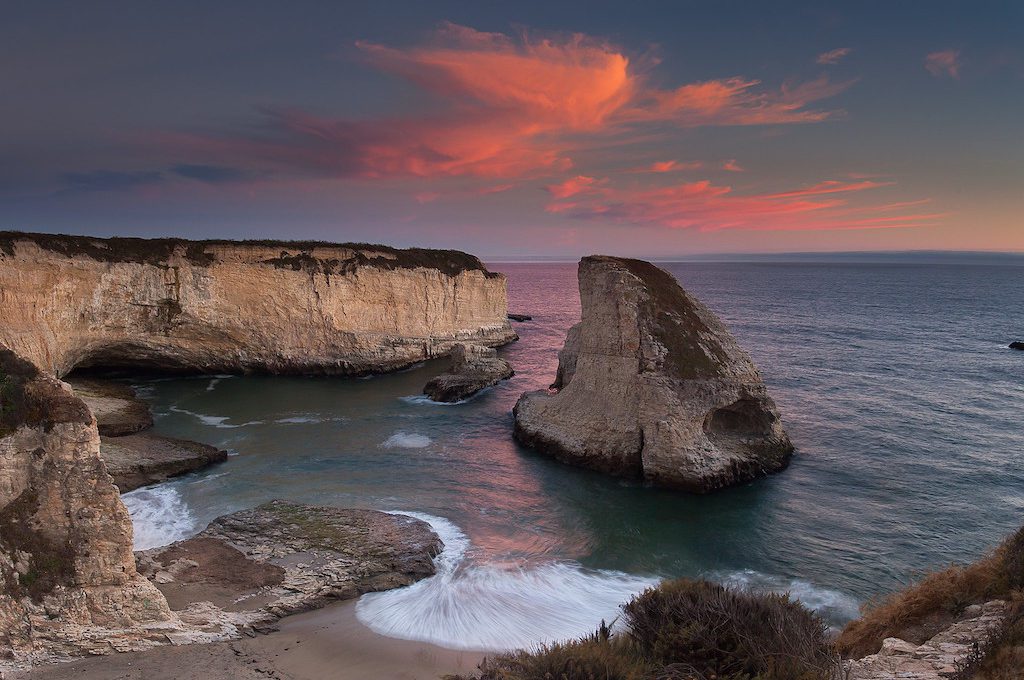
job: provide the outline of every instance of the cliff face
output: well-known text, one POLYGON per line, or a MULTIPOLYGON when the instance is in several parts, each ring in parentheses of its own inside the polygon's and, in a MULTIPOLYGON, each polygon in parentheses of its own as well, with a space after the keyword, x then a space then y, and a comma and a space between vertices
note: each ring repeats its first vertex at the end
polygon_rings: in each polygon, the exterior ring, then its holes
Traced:
POLYGON ((0 232, 0 342, 50 374, 63 375, 77 365, 136 366, 190 371, 353 374, 389 370, 448 352, 456 342, 466 341, 495 347, 516 339, 508 321, 505 277, 486 270, 476 258, 456 251, 398 250, 380 246, 284 242, 187 241, 176 239, 107 239, 0 232))
POLYGON ((792 450, 775 407, 753 363, 713 313, 679 286, 671 275, 646 262, 593 255, 582 260, 578 269, 583 321, 569 331, 555 383, 558 393, 543 391, 524 394, 515 407, 515 436, 524 444, 552 454, 562 460, 618 475, 642 477, 653 484, 703 492, 739 483, 786 467, 792 450))
POLYGON ((67 387, 5 349, 0 349, 0 584, 0 649, 30 654, 36 645, 48 640, 55 649, 75 636, 92 627, 125 629, 168 620, 172 617, 160 592, 137 573, 132 548, 132 524, 100 457, 98 430, 89 409, 67 387))

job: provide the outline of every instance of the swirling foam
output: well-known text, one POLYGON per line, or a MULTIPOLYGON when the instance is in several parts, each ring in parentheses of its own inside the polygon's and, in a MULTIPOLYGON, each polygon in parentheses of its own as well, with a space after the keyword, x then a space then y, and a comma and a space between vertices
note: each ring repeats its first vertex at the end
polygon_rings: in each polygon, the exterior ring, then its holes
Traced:
POLYGON ((191 411, 174 406, 170 406, 169 410, 173 412, 188 415, 194 417, 204 424, 210 426, 222 429, 232 429, 254 425, 264 424, 264 421, 256 420, 238 424, 228 424, 229 417, 214 416, 202 414, 191 411))
POLYGON ((630 575, 619 572, 586 570, 574 563, 558 562, 527 568, 505 568, 495 565, 466 565, 463 560, 470 546, 469 538, 448 520, 419 513, 402 512, 428 522, 444 542, 445 548, 436 559, 436 575, 405 588, 363 595, 356 605, 357 619, 377 633, 396 638, 429 642, 446 648, 495 651, 534 647, 539 644, 577 637, 593 632, 603 620, 610 623, 619 615, 621 606, 636 593, 657 583, 657 579, 630 575))
POLYGON ((408 433, 402 431, 398 431, 383 442, 381 446, 385 448, 423 448, 428 446, 433 442, 430 438, 422 434, 408 433))
POLYGON ((162 546, 194 535, 198 529, 197 521, 190 511, 176 487, 167 484, 158 486, 141 488, 122 495, 121 498, 128 510, 133 524, 134 534, 134 550, 140 550, 162 546))

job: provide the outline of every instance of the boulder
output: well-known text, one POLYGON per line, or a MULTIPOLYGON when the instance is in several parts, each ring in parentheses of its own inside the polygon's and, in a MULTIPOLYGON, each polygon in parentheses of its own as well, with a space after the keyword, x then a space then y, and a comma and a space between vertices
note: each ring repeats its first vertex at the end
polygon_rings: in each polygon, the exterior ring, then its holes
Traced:
POLYGON ((571 329, 561 354, 555 392, 544 390, 523 394, 514 408, 516 440, 566 462, 617 475, 641 478, 654 485, 703 493, 749 481, 787 467, 793 449, 777 410, 754 364, 721 322, 709 309, 682 289, 671 275, 645 261, 593 255, 582 260, 578 271, 582 310, 582 321, 571 329))
POLYGON ((1024 350, 1024 342, 1020 341, 1015 341, 1009 344, 1009 348, 1017 350, 1024 350))
POLYGON ((532 315, 513 313, 508 313, 506 317, 510 320, 520 322, 528 321, 532 320, 532 315))
POLYGON ((514 375, 514 371, 508 362, 497 357, 495 349, 477 345, 456 344, 451 353, 451 366, 449 371, 431 379, 424 387, 424 393, 435 401, 452 403, 463 400, 484 389, 514 375))

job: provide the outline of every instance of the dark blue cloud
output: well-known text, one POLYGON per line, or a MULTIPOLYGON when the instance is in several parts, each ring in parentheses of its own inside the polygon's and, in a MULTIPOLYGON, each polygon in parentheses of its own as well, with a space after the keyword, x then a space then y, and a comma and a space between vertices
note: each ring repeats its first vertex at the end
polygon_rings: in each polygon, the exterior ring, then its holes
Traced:
POLYGON ((197 164, 180 164, 171 168, 171 172, 181 177, 192 179, 213 184, 217 184, 243 181, 251 178, 251 173, 241 169, 224 166, 197 164))
POLYGON ((84 173, 64 173, 60 175, 60 179, 66 191, 113 191, 130 189, 153 184, 163 181, 164 177, 160 171, 136 171, 128 172, 105 170, 98 170, 84 173))

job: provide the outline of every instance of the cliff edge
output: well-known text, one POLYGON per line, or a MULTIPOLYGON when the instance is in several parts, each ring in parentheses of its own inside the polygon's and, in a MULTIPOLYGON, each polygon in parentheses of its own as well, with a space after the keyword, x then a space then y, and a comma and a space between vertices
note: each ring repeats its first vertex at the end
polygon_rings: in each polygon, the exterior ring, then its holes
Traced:
POLYGON ((0 231, 0 346, 8 347, 46 372, 60 377, 76 366, 135 367, 193 372, 241 372, 353 374, 387 371, 446 354, 460 341, 495 347, 517 339, 508 321, 505 277, 487 270, 477 258, 457 251, 400 249, 371 245, 276 241, 191 241, 180 239, 98 238, 0 231))
POLYGON ((515 408, 515 437, 523 444, 551 454, 561 460, 617 475, 641 477, 652 484, 703 493, 743 482, 785 468, 793 450, 776 408, 754 364, 714 314, 680 287, 671 275, 645 261, 592 255, 581 260, 578 273, 582 310, 582 322, 571 329, 560 355, 555 394, 544 390, 523 394, 515 408))

